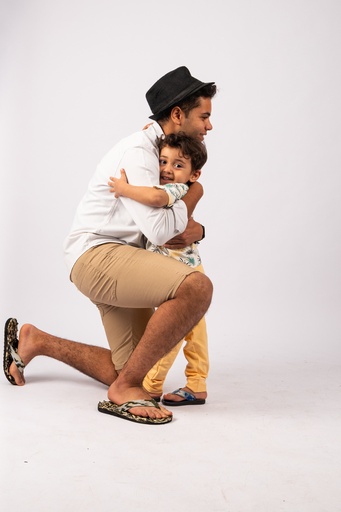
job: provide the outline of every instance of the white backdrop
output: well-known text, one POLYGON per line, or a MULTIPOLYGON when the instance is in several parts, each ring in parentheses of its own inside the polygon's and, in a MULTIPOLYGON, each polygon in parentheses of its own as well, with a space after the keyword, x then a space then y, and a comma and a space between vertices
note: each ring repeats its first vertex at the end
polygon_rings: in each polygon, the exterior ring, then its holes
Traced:
POLYGON ((203 171, 204 197, 195 215, 206 227, 207 237, 200 247, 206 271, 216 285, 214 299, 207 317, 212 360, 228 367, 229 361, 322 358, 340 359, 341 254, 340 232, 341 188, 340 167, 341 71, 341 3, 337 0, 192 0, 175 0, 163 3, 156 0, 58 0, 0 0, 1 173, 1 288, 0 321, 15 315, 20 323, 30 322, 50 332, 73 339, 107 346, 97 309, 69 283, 61 246, 68 232, 77 205, 99 160, 120 138, 144 126, 150 113, 144 94, 163 73, 186 64, 197 79, 216 82, 220 91, 213 101, 213 130, 206 139, 210 158, 203 171))

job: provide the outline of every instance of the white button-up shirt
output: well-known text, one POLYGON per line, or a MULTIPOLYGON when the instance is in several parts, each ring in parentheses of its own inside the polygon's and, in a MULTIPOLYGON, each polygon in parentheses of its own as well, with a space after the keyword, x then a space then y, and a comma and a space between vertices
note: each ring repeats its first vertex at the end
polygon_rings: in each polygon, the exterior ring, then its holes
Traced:
POLYGON ((187 208, 184 202, 180 200, 175 203, 172 208, 153 208, 124 197, 116 198, 109 190, 108 181, 111 176, 120 177, 120 169, 125 169, 129 183, 134 185, 153 186, 159 185, 160 174, 159 169, 159 154, 157 144, 157 138, 163 135, 163 131, 157 123, 153 123, 149 128, 136 133, 122 140, 107 153, 99 164, 86 192, 77 209, 71 231, 64 243, 65 259, 69 272, 78 258, 91 247, 110 242, 123 243, 139 247, 145 247, 146 238, 156 245, 162 245, 178 234, 183 232, 187 225, 187 208))

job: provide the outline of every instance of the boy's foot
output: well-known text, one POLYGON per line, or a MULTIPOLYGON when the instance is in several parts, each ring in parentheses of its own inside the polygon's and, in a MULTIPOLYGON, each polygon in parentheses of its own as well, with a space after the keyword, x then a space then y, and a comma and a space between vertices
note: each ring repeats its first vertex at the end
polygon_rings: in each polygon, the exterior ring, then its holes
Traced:
POLYGON ((201 405, 205 404, 207 396, 207 392, 194 392, 187 387, 183 387, 185 388, 180 388, 176 390, 171 393, 165 394, 162 399, 162 404, 169 406, 196 405, 201 405))

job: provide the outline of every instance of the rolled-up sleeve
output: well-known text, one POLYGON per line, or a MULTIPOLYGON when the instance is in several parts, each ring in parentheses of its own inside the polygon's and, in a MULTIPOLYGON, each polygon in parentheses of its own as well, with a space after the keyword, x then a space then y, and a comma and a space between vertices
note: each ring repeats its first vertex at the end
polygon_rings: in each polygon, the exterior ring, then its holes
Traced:
POLYGON ((184 197, 189 189, 188 185, 181 183, 167 183, 166 185, 162 185, 156 186, 154 187, 163 190, 167 193, 168 197, 168 203, 166 207, 168 208, 173 206, 174 205, 176 201, 178 201, 184 197))

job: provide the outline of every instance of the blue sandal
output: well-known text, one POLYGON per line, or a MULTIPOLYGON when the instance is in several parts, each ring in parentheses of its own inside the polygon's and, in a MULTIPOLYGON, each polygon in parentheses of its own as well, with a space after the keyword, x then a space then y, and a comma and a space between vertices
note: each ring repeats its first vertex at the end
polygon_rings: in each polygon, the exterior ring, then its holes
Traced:
POLYGON ((205 404, 206 400, 204 399, 199 399, 197 398, 192 394, 186 391, 185 391, 181 388, 180 388, 170 393, 181 397, 185 399, 180 401, 168 400, 163 398, 162 403, 167 406, 174 406, 195 405, 201 405, 205 404))

